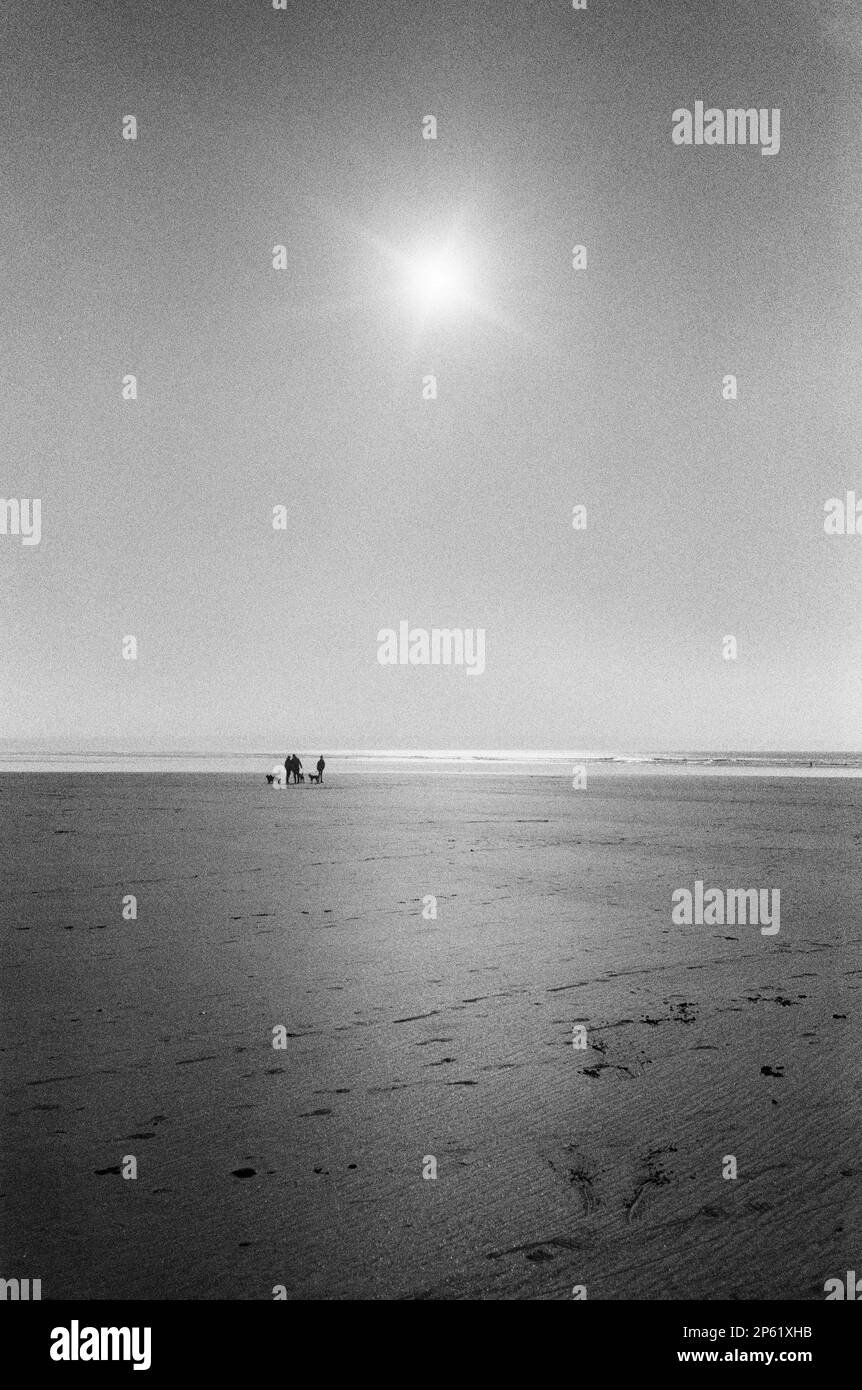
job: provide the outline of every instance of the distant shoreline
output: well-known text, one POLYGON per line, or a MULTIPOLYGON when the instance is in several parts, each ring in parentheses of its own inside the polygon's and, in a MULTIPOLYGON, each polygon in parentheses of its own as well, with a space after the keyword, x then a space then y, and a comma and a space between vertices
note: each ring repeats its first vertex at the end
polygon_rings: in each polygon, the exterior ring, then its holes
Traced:
MULTIPOLYGON (((328 777, 404 776, 537 777, 570 778, 577 767, 583 767, 590 776, 653 775, 862 777, 862 753, 811 752, 777 753, 670 753, 640 754, 537 751, 496 752, 406 752, 400 751, 326 752, 328 777)), ((281 760, 277 749, 249 753, 177 752, 92 752, 0 751, 0 773, 67 774, 77 773, 184 774, 264 777, 274 760, 281 760)), ((314 753, 299 751, 306 761, 314 753)))

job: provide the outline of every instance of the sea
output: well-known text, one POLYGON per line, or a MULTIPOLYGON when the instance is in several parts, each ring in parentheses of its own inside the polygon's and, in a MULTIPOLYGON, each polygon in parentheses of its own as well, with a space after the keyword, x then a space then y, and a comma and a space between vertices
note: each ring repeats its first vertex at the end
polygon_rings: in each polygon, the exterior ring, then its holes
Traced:
MULTIPOLYGON (((581 769, 589 775, 636 775, 641 774, 739 776, 862 777, 862 752, 826 751, 682 751, 636 752, 579 749, 563 750, 467 750, 343 749, 323 752, 328 776, 428 775, 433 776, 575 776, 581 769)), ((264 775, 287 756, 283 750, 263 747, 241 750, 176 749, 168 751, 120 749, 70 751, 0 745, 0 772, 55 773, 179 773, 264 775)), ((313 770, 321 749, 310 752, 297 748, 306 771, 313 770)))

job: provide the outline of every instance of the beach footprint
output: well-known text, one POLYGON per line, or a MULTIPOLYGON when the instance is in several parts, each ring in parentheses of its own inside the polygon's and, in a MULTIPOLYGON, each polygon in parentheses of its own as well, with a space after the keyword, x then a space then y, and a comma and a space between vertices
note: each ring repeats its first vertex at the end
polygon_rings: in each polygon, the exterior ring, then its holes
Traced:
POLYGON ((674 1151, 675 1145, 668 1150, 658 1150, 648 1153, 641 1161, 641 1170, 635 1179, 632 1195, 624 1204, 627 1224, 632 1227, 642 1221, 650 1208, 654 1203, 658 1192, 663 1188, 671 1186, 672 1176, 667 1170, 661 1158, 662 1153, 674 1151))
POLYGON ((584 1216, 589 1217, 594 1213, 600 1202, 594 1186, 594 1178, 584 1165, 569 1169, 569 1182, 577 1193, 581 1202, 584 1216))
POLYGON ((591 1217, 600 1204, 600 1198, 596 1190, 597 1175, 594 1164, 577 1146, 566 1146, 566 1151, 562 1162, 558 1163, 551 1159, 547 1160, 553 1172, 570 1186, 576 1195, 583 1217, 591 1217))

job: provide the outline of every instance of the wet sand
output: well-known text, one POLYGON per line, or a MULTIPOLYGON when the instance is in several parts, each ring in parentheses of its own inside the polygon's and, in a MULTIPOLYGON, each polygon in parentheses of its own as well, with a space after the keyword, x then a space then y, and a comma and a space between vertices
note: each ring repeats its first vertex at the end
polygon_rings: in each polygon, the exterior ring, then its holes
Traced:
POLYGON ((271 790, 257 778, 178 775, 1 775, 0 941, 3 974, 0 1276, 42 1278, 43 1297, 271 1299, 280 1284, 289 1298, 568 1299, 581 1283, 591 1299, 822 1299, 824 1280, 860 1266, 862 1168, 859 993, 862 976, 862 780, 591 776, 587 790, 572 791, 570 778, 351 776, 330 769, 328 786, 271 790), (756 926, 674 926, 670 894, 699 878, 709 886, 781 888, 781 933, 763 937, 756 926), (123 896, 137 896, 137 920, 123 920, 123 896), (587 1026, 587 1048, 572 1047, 574 1024, 587 1026), (722 1178, 724 1156, 737 1158, 737 1179, 722 1178), (437 920, 423 919, 423 898, 434 894, 437 920), (436 1158, 437 1179, 422 1178, 425 1156, 436 1158), (136 1179, 121 1176, 126 1155, 137 1159, 136 1179))

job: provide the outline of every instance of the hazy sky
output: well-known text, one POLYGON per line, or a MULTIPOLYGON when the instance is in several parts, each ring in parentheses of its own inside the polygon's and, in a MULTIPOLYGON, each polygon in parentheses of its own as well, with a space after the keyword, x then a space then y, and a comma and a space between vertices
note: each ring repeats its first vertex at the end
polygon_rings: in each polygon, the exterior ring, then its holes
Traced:
POLYGON ((42 498, 42 543, 0 535, 0 737, 300 747, 862 747, 861 536, 825 536, 823 502, 862 487, 860 265, 862 14, 856 0, 591 0, 585 13, 562 1, 290 0, 282 13, 267 0, 68 0, 61 6, 6 1, 2 15, 2 497, 42 498), (379 665, 376 633, 405 619, 415 626, 486 629, 486 670, 379 665), (705 105, 781 108, 781 149, 673 146, 671 112, 705 105), (456 238, 470 299, 422 322, 402 288, 397 256, 456 238), (138 375, 138 401, 120 399, 124 374, 138 375), (272 529, 275 505, 289 507, 292 530, 272 529), (722 400, 724 374, 738 375, 738 401, 722 400), (138 141, 120 138, 125 114, 137 115, 138 141), (288 247, 288 270, 272 270, 273 245, 288 247), (438 399, 422 400, 422 376, 437 375, 438 399), (138 661, 122 660, 124 635, 138 637, 138 661), (572 506, 587 505, 587 530, 572 530, 572 506), (587 270, 571 268, 575 243, 588 246, 587 270), (437 141, 421 139, 425 114, 438 119, 437 141), (724 635, 738 638, 738 660, 722 659, 724 635))

